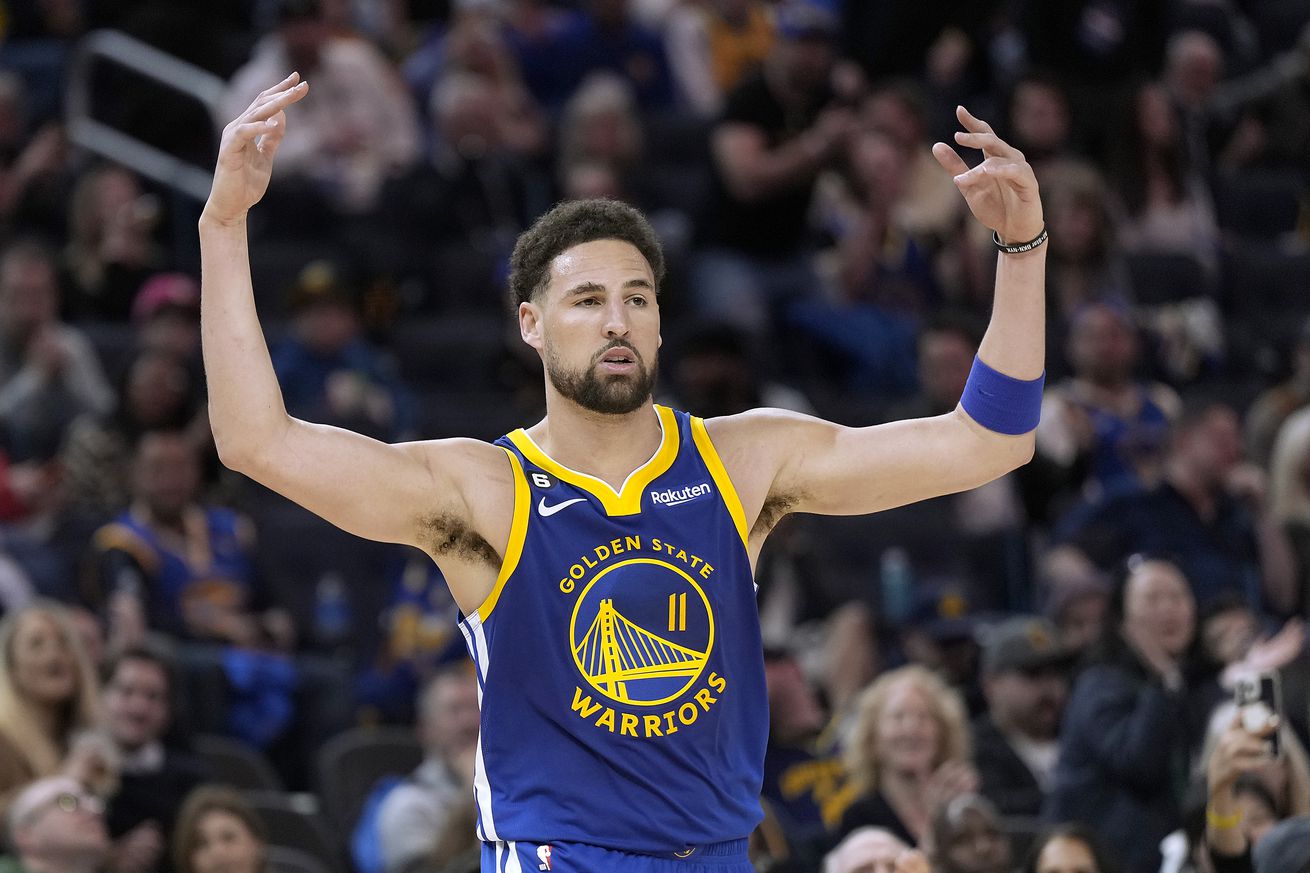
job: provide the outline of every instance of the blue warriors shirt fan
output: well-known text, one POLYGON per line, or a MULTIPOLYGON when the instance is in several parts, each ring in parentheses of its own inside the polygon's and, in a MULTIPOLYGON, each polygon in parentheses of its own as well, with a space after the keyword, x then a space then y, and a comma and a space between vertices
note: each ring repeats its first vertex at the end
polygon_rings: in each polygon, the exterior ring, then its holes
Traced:
POLYGON ((759 802, 768 718, 757 613, 742 507, 700 419, 656 406, 663 433, 660 449, 616 491, 606 483, 557 464, 520 429, 497 441, 510 455, 516 484, 511 538, 500 576, 488 599, 460 625, 476 666, 482 695, 481 734, 474 779, 480 839, 527 843, 574 842, 638 853, 665 854, 749 835, 761 817, 759 802))

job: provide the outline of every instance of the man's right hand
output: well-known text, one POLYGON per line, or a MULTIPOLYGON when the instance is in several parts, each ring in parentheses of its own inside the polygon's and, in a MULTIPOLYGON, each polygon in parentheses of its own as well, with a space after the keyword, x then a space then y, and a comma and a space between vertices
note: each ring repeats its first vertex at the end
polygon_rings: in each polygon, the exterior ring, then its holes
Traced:
POLYGON ((274 157, 285 132, 286 118, 284 110, 304 97, 308 90, 308 83, 300 81, 299 73, 294 72, 280 83, 261 93, 243 113, 226 126, 222 135, 212 188, 202 218, 224 225, 233 225, 243 221, 249 209, 262 198, 268 186, 274 157))

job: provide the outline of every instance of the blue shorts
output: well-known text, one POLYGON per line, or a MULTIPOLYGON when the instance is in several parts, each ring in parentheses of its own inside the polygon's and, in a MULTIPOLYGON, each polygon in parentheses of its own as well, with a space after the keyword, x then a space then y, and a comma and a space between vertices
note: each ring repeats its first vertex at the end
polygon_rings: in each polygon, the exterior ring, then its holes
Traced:
POLYGON ((556 873, 684 873, 755 873, 747 855, 747 839, 738 839, 699 846, 688 846, 682 853, 646 854, 618 851, 580 843, 554 843, 546 845, 521 842, 483 842, 481 852, 481 873, 536 873, 541 870, 556 873))

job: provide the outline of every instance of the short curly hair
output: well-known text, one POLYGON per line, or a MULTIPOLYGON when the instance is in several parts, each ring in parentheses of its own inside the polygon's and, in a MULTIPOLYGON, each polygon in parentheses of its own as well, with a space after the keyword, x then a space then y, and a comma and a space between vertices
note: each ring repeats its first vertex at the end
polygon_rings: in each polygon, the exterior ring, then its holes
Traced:
POLYGON ((630 243, 641 253, 651 267, 657 290, 664 280, 665 266, 661 244, 649 221, 636 209, 624 203, 607 199, 589 199, 561 203, 542 216, 518 238, 510 260, 509 291, 511 308, 516 309, 521 303, 528 302, 548 283, 550 266, 555 257, 573 246, 597 240, 617 240, 630 243))

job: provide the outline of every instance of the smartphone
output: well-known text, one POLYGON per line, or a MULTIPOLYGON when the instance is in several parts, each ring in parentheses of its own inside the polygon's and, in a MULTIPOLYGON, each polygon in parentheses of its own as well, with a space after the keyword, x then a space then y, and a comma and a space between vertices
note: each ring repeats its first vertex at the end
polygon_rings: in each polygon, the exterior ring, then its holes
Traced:
MULTIPOLYGON (((1240 714, 1243 727, 1253 734, 1264 733, 1271 725, 1282 726, 1282 714, 1281 687, 1277 673, 1262 673, 1257 675, 1240 677, 1236 680, 1233 691, 1234 701, 1240 714)), ((1270 756, 1277 757, 1282 753, 1278 730, 1274 729, 1265 739, 1270 756)))

